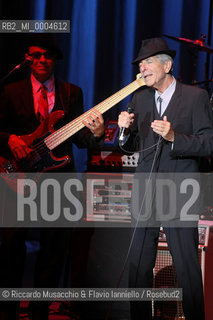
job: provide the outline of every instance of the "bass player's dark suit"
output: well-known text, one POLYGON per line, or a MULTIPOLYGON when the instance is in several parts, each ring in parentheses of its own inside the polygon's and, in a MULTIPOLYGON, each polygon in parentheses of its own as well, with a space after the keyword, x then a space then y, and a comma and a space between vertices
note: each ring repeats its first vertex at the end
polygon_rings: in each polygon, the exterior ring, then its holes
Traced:
MULTIPOLYGON (((36 117, 34 109, 32 89, 30 78, 22 81, 8 85, 3 91, 1 95, 0 112, 0 139, 1 155, 6 154, 8 157, 10 153, 8 143, 9 134, 24 135, 34 132, 40 123, 36 117)), ((59 110, 63 110, 65 113, 64 119, 57 124, 56 129, 76 118, 84 112, 83 105, 83 97, 81 89, 75 85, 56 80, 55 91, 55 104, 52 112, 59 110)), ((71 156, 72 161, 69 166, 69 170, 74 171, 74 166, 72 150, 72 141, 80 147, 92 147, 97 146, 100 140, 95 138, 86 128, 72 137, 73 138, 57 148, 56 154, 66 155, 67 154, 71 156)))
MULTIPOLYGON (((12 155, 8 145, 9 134, 22 135, 33 133, 40 123, 37 119, 34 110, 32 88, 30 78, 19 82, 10 84, 2 90, 0 100, 0 156, 11 158, 12 155)), ((35 287, 57 287, 58 285, 67 246, 67 242, 70 238, 69 234, 71 231, 67 228, 41 228, 40 243, 40 249, 35 271, 35 287)), ((0 286, 17 288, 22 287, 22 281, 24 269, 25 257, 25 250, 26 228, 12 228, 8 229, 2 228, 2 240, 0 260, 0 265, 1 269, 0 276, 0 286)), ((65 117, 56 124, 56 129, 76 118, 83 113, 83 97, 81 89, 75 85, 55 80, 55 104, 52 112, 62 109, 65 113, 65 117)), ((87 128, 82 130, 69 139, 54 150, 54 155, 59 157, 67 155, 71 155, 71 161, 65 168, 60 168, 59 172, 75 172, 75 167, 73 157, 72 141, 80 147, 98 147, 103 142, 103 138, 95 138, 87 128)), ((16 305, 14 309, 11 303, 5 306, 1 305, 0 312, 5 308, 7 312, 11 312, 11 320, 15 320, 17 316, 16 305)), ((2 215, 9 215, 13 213, 5 209, 2 215)), ((45 319, 47 319, 47 308, 42 313, 45 319)), ((79 266, 80 271, 83 266, 79 266)), ((1 211, 3 211, 2 204, 1 211)))

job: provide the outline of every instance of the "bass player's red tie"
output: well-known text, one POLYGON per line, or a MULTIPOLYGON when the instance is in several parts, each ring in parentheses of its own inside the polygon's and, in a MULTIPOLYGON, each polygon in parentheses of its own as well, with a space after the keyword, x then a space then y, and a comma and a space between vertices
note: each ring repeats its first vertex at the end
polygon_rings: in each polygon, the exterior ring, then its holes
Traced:
POLYGON ((43 121, 47 116, 49 112, 48 107, 47 90, 45 86, 43 85, 42 84, 39 90, 38 108, 38 117, 39 121, 43 121))

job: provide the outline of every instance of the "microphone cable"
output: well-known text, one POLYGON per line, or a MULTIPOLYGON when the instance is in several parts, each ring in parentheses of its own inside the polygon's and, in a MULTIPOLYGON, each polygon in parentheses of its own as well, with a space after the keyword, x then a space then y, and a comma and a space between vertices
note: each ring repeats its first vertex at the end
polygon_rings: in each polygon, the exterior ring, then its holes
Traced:
MULTIPOLYGON (((137 217, 136 223, 133 229, 133 231, 127 251, 127 253, 125 257, 122 269, 115 288, 118 289, 120 285, 129 258, 132 247, 134 241, 135 235, 139 222, 145 199, 148 191, 148 187, 154 170, 154 166, 155 166, 160 145, 163 139, 160 135, 159 136, 158 140, 156 144, 148 148, 148 149, 152 148, 156 145, 157 146, 155 152, 150 172, 149 171, 148 181, 141 204, 137 217)), ((111 302, 108 308, 105 318, 105 320, 108 320, 114 301, 111 301, 111 302)), ((147 222, 144 227, 145 228, 145 232, 141 248, 141 253, 143 250, 144 244, 147 226, 147 222)), ((153 201, 154 196, 154 192, 152 197, 151 201, 153 201)), ((138 269, 137 272, 138 274, 138 269)))
MULTIPOLYGON (((152 145, 151 146, 144 149, 136 150, 138 151, 135 151, 139 153, 144 152, 153 148, 156 146, 157 146, 156 150, 157 150, 159 142, 158 140, 158 142, 152 145)), ((124 149, 119 142, 119 148, 124 152, 130 154, 135 153, 133 151, 129 151, 124 149)))

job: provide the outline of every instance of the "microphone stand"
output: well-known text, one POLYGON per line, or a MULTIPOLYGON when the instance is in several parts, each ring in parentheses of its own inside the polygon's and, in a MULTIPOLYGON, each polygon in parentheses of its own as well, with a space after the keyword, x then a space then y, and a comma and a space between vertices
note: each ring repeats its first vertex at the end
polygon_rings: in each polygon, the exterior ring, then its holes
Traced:
POLYGON ((0 80, 0 86, 4 85, 5 81, 16 71, 19 70, 26 65, 28 65, 32 63, 33 62, 33 58, 31 57, 27 57, 24 61, 17 65, 11 70, 2 78, 0 80))

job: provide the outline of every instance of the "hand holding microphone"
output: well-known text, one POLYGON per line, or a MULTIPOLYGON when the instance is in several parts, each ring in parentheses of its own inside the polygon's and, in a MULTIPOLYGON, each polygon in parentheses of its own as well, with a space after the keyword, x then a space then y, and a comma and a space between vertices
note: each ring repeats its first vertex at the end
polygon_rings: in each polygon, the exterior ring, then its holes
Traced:
POLYGON ((134 112, 134 106, 132 102, 129 102, 127 106, 126 111, 121 112, 121 113, 118 118, 118 125, 120 128, 119 140, 120 142, 124 141, 125 136, 128 132, 129 127, 133 124, 134 119, 134 115, 133 110, 134 112))

